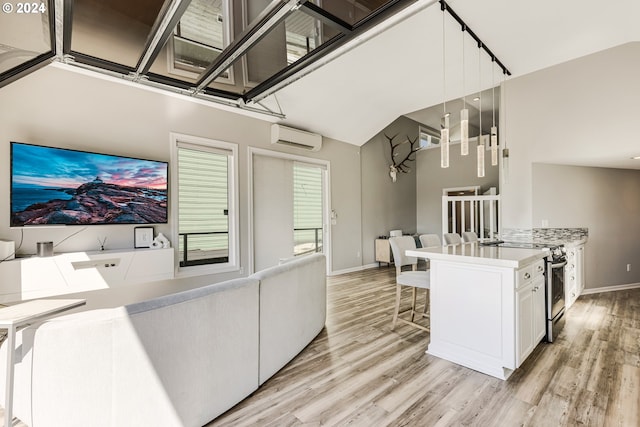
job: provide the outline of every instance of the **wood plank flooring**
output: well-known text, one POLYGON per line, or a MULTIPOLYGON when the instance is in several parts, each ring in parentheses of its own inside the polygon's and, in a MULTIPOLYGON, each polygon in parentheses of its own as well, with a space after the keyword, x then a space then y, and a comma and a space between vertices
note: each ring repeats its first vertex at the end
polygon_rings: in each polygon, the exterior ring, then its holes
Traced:
MULTIPOLYGON (((380 268, 328 278, 328 315, 325 330, 292 361, 248 398, 212 422, 206 427, 229 426, 458 426, 640 426, 640 289, 605 293, 581 297, 568 312, 564 330, 553 344, 541 343, 525 363, 505 382, 424 353, 430 339, 427 332, 399 323, 394 331, 390 330, 395 294, 394 269, 380 268)), ((410 290, 405 289, 402 306, 410 307, 410 290)))
MULTIPOLYGON (((541 343, 520 369, 506 382, 425 354, 429 339, 427 332, 399 323, 393 332, 390 328, 395 295, 394 270, 389 268, 379 268, 328 278, 328 315, 326 327, 317 338, 292 361, 251 396, 207 426, 545 426, 640 426, 640 289, 605 293, 581 297, 568 312, 564 330, 553 344, 541 343)), ((410 305, 410 292, 407 288, 403 295, 403 307, 410 305)))

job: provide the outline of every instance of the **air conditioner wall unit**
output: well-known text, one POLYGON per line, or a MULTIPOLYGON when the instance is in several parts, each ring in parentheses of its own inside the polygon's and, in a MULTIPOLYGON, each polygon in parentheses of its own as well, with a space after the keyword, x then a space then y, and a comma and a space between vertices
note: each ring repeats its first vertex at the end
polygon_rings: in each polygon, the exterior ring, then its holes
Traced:
POLYGON ((271 144, 280 144, 287 145, 311 151, 319 151, 322 146, 322 136, 320 135, 281 125, 277 124, 272 124, 271 129, 271 144))

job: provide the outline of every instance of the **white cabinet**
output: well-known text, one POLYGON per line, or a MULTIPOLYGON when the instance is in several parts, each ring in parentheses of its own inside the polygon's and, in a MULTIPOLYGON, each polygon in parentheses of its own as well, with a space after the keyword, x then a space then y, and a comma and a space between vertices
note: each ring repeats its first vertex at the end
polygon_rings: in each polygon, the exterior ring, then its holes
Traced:
POLYGON ((534 300, 533 327, 534 340, 537 345, 546 335, 546 318, 545 279, 544 274, 533 283, 534 300))
POLYGON ((530 354, 534 347, 533 325, 534 309, 533 283, 529 283, 517 291, 516 296, 517 301, 516 305, 517 319, 517 335, 516 339, 517 355, 516 365, 519 366, 526 357, 530 354))
POLYGON ((585 252, 585 245, 581 244, 576 247, 576 282, 578 292, 578 296, 581 294, 585 287, 585 252))
POLYGON ((532 265, 524 267, 516 272, 517 279, 516 298, 516 366, 520 366, 545 335, 545 292, 544 261, 542 260, 532 265))
MULTIPOLYGON (((465 248, 444 247, 436 249, 448 252, 440 259, 430 254, 437 250, 424 249, 407 252, 411 256, 429 253, 431 266, 430 315, 431 333, 428 353, 502 379, 508 378, 515 369, 519 367, 545 335, 544 260, 541 254, 519 267, 491 265, 491 260, 508 255, 509 251, 497 253, 497 249, 469 245, 465 248), (461 255, 450 256, 454 250, 461 255)), ((520 250, 525 255, 526 249, 513 249, 515 257, 520 250)))
POLYGON ((38 298, 104 288, 115 287, 172 278, 174 271, 174 249, 145 249, 63 253, 48 257, 40 257, 20 258, 0 263, 0 302, 7 302, 38 298))
POLYGON ((391 249, 390 244, 388 239, 375 239, 375 261, 379 263, 385 263, 390 264, 393 260, 393 255, 391 249))
POLYGON ((567 245, 567 264, 565 268, 565 297, 566 307, 569 308, 581 294, 585 286, 585 280, 584 273, 585 269, 584 264, 584 257, 585 243, 574 245, 567 245))

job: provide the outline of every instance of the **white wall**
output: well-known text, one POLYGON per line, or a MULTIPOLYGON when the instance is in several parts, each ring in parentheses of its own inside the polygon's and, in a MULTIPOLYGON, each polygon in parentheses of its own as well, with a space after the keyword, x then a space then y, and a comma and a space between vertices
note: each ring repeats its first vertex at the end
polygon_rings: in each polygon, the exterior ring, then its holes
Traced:
MULTIPOLYGON (((9 141, 15 141, 168 161, 170 157, 170 131, 235 143, 239 145, 241 265, 246 267, 248 258, 248 147, 252 146, 283 151, 330 161, 332 174, 332 207, 341 214, 333 231, 334 269, 343 269, 361 266, 361 259, 357 256, 360 249, 360 178, 359 147, 324 138, 322 151, 316 153, 304 152, 291 148, 273 148, 270 143, 270 122, 265 119, 239 114, 179 97, 57 67, 49 66, 0 89, 0 238, 20 241, 21 233, 20 229, 9 229, 9 141)), ((107 237, 106 249, 133 248, 133 226, 125 225, 107 226, 92 226, 61 244, 56 250, 62 252, 99 249, 98 238, 107 237)), ((73 226, 58 229, 28 228, 24 230, 24 241, 20 253, 25 254, 34 253, 37 241, 52 240, 56 243, 82 228, 73 226)), ((169 225, 158 225, 156 231, 171 235, 169 225)), ((220 276, 215 280, 223 280, 241 273, 220 276)))
POLYGON ((501 118, 501 140, 509 148, 508 173, 502 175, 501 183, 503 228, 530 228, 542 225, 533 223, 532 212, 532 163, 548 163, 574 165, 597 165, 606 166, 608 162, 621 159, 612 158, 611 150, 615 148, 616 153, 628 153, 626 159, 638 153, 638 130, 637 121, 640 116, 640 85, 637 80, 640 73, 640 41, 607 50, 507 81, 506 88, 501 91, 503 108, 507 111, 501 118))
POLYGON ((485 177, 477 178, 476 155, 475 145, 470 144, 469 156, 460 156, 460 144, 450 146, 450 167, 442 169, 440 165, 440 148, 434 148, 418 152, 417 165, 417 232, 421 234, 432 233, 442 236, 442 188, 480 186, 482 193, 492 187, 498 187, 499 166, 491 166, 491 159, 490 152, 485 152, 485 177))
MULTIPOLYGON (((407 163, 411 171, 407 173, 397 173, 397 181, 393 182, 389 175, 389 167, 391 163, 391 150, 389 141, 384 135, 391 137, 396 136, 392 143, 397 144, 409 138, 413 140, 417 137, 418 129, 415 122, 405 117, 400 117, 364 145, 361 152, 362 160, 362 232, 363 264, 368 265, 375 262, 375 239, 380 236, 388 236, 391 230, 400 229, 406 234, 416 233, 416 160, 407 163)), ((398 163, 404 158, 409 151, 409 143, 397 148, 398 155, 396 158, 398 163)), ((415 160, 416 153, 410 157, 415 160)))
POLYGON ((599 288, 607 286, 640 283, 640 170, 634 170, 541 164, 533 164, 533 222, 538 223, 545 219, 551 228, 586 227, 589 231, 589 237, 585 252, 586 280, 586 288, 599 288), (631 271, 627 271, 626 265, 631 263, 631 271), (564 183, 562 188, 557 187, 558 182, 564 183))
POLYGON ((500 191, 502 195, 502 226, 508 228, 541 228, 543 220, 549 220, 549 227, 588 227, 591 236, 587 245, 587 287, 596 288, 613 285, 637 283, 639 278, 634 271, 625 273, 629 257, 638 259, 640 240, 636 223, 629 222, 640 203, 640 188, 629 192, 628 177, 623 171, 579 169, 556 169, 533 165, 545 163, 576 166, 606 165, 622 161, 638 169, 640 165, 628 159, 638 153, 638 118, 640 114, 640 42, 623 45, 507 81, 502 100, 506 115, 502 122, 501 135, 510 151, 507 168, 502 168, 500 191))

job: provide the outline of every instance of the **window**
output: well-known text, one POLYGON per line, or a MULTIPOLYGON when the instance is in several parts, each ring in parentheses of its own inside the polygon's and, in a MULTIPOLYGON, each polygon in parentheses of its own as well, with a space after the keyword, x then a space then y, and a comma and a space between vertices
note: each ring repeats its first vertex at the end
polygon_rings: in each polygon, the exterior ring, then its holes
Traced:
POLYGON ((294 190, 293 194, 294 208, 294 256, 315 252, 323 252, 323 195, 324 167, 295 162, 293 168, 293 182, 294 190))
POLYGON ((238 269, 238 233, 237 229, 238 217, 236 185, 237 177, 237 145, 181 135, 175 135, 174 139, 172 197, 176 235, 174 241, 177 241, 180 271, 189 271, 204 274, 215 271, 230 271, 238 269))
MULTIPOLYGON (((217 57, 228 44, 229 34, 229 27, 226 23, 230 20, 227 2, 222 0, 192 0, 174 30, 172 38, 173 44, 173 71, 182 70, 190 72, 194 78, 200 75, 217 57)), ((226 71, 222 77, 228 78, 226 71)))

